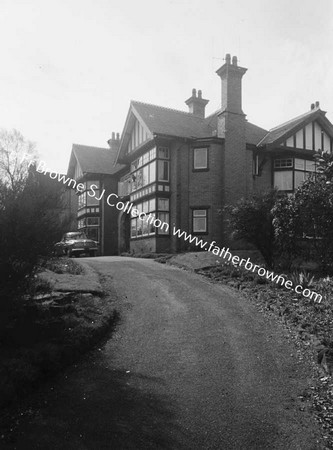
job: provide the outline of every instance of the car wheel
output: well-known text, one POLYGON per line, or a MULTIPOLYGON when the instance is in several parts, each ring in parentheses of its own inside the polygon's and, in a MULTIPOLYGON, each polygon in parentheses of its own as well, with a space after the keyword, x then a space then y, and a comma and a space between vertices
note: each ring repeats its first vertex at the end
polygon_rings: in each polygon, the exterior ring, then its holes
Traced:
POLYGON ((91 257, 95 257, 96 255, 96 251, 92 250, 94 251, 89 251, 89 256, 91 257))

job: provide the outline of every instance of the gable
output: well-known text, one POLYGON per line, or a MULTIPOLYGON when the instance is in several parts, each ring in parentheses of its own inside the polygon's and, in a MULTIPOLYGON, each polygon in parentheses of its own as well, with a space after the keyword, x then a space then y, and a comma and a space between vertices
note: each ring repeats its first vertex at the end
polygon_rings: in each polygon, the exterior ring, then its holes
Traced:
POLYGON ((128 148, 127 152, 129 153, 133 151, 144 142, 148 140, 152 136, 148 132, 139 121, 137 118, 135 118, 131 134, 129 139, 128 148))
POLYGON ((328 152, 332 152, 332 146, 333 140, 332 138, 317 121, 312 121, 304 126, 281 143, 280 146, 302 149, 318 151, 319 149, 328 152))
POLYGON ((117 157, 117 161, 121 162, 125 161, 126 154, 133 152, 154 138, 154 135, 172 136, 179 138, 200 138, 211 137, 214 135, 208 121, 191 113, 141 102, 131 101, 131 105, 127 116, 117 157))
POLYGON ((75 161, 74 176, 74 180, 79 180, 83 175, 83 173, 77 158, 75 155, 75 161))
POLYGON ((68 175, 74 177, 75 181, 79 179, 84 175, 89 173, 93 174, 114 175, 125 167, 115 163, 115 153, 111 149, 75 144, 73 144, 71 156, 68 171, 68 175))
POLYGON ((258 143, 258 147, 264 147, 271 149, 281 147, 293 148, 303 150, 318 151, 318 149, 322 149, 326 151, 332 151, 333 125, 326 117, 326 112, 321 110, 318 105, 306 113, 280 125, 270 130, 262 140, 258 143))

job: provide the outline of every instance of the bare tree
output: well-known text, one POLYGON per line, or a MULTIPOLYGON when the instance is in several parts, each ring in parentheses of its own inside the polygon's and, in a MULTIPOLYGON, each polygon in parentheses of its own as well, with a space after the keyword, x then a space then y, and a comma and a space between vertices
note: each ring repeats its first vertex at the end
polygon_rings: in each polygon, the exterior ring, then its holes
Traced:
POLYGON ((10 131, 3 129, 0 132, 0 179, 2 183, 10 188, 14 192, 19 192, 24 186, 30 165, 34 163, 37 159, 37 153, 35 149, 35 144, 25 139, 23 135, 17 130, 14 129, 10 131))

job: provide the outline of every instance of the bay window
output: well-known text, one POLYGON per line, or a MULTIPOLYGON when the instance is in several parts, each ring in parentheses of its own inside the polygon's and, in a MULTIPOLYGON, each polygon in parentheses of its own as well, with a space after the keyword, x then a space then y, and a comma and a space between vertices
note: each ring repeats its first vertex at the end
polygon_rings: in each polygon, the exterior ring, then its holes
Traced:
POLYGON ((94 206, 99 205, 99 201, 96 199, 100 197, 100 182, 96 180, 94 181, 88 181, 84 183, 83 182, 84 187, 84 191, 78 195, 78 209, 80 209, 86 207, 94 206), (87 194, 90 193, 90 195, 87 194))
POLYGON ((154 198, 135 204, 131 211, 132 218, 131 219, 131 238, 138 238, 157 234, 160 235, 169 235, 169 198, 154 198), (160 220, 162 224, 167 224, 168 228, 164 225, 155 227, 153 222, 157 219, 160 220), (139 217, 141 212, 145 212, 145 216, 139 217), (134 214, 133 210, 137 210, 134 214))
POLYGON ((297 189, 308 178, 314 173, 316 172, 316 163, 312 160, 308 160, 300 158, 286 158, 282 159, 274 159, 274 177, 273 182, 275 187, 283 191, 293 191, 297 189))
POLYGON ((169 182, 169 147, 158 147, 158 149, 154 148, 145 153, 137 159, 131 163, 131 179, 132 177, 131 190, 132 193, 149 185, 158 181, 169 182))
POLYGON ((158 161, 158 181, 164 181, 168 182, 169 180, 169 161, 159 160, 158 161))

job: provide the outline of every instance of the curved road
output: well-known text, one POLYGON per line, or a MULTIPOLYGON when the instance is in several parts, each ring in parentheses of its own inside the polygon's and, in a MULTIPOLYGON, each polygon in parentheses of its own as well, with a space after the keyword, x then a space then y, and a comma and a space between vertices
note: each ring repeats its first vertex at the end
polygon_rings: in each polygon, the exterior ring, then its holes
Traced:
POLYGON ((111 338, 98 350, 91 353, 85 361, 62 374, 42 391, 45 400, 39 410, 22 432, 17 448, 30 449, 96 450, 105 449, 320 449, 316 440, 318 433, 312 419, 302 409, 297 397, 307 385, 306 370, 297 361, 295 349, 284 336, 278 325, 272 323, 236 292, 191 273, 149 260, 117 257, 99 257, 85 260, 101 274, 111 293, 117 292, 116 306, 121 315, 121 320, 111 338))

